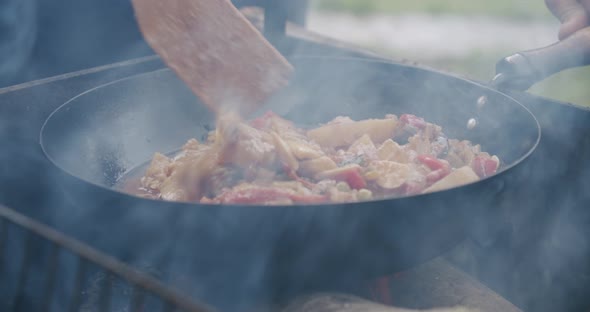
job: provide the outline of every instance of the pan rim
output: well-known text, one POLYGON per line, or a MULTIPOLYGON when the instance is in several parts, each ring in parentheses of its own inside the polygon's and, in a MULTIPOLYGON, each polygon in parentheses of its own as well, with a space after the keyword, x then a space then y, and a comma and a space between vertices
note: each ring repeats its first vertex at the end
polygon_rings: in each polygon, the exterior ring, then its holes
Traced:
POLYGON ((412 200, 432 196, 441 192, 447 192, 465 188, 485 182, 492 178, 497 178, 520 164, 536 151, 542 136, 541 126, 537 118, 524 104, 507 94, 477 81, 470 80, 453 73, 449 73, 434 69, 421 67, 378 58, 337 56, 303 55, 295 55, 288 58, 298 60, 315 59, 319 60, 326 59, 332 61, 343 61, 378 64, 387 64, 443 76, 475 86, 486 92, 492 93, 507 99, 525 111, 536 124, 536 139, 527 152, 497 173, 474 182, 451 188, 428 193, 405 196, 380 198, 356 202, 334 203, 326 203, 279 205, 241 204, 219 204, 165 201, 158 199, 148 199, 96 183, 80 177, 60 165, 50 154, 47 150, 44 136, 46 128, 54 116, 60 112, 71 103, 91 92, 122 82, 163 72, 170 72, 175 74, 173 70, 167 67, 137 74, 99 85, 89 89, 71 98, 52 111, 44 121, 39 134, 39 144, 44 155, 54 167, 79 181, 109 192, 114 192, 127 198, 152 202, 161 202, 191 206, 208 207, 267 207, 272 208, 303 207, 346 207, 388 202, 394 200, 412 200))

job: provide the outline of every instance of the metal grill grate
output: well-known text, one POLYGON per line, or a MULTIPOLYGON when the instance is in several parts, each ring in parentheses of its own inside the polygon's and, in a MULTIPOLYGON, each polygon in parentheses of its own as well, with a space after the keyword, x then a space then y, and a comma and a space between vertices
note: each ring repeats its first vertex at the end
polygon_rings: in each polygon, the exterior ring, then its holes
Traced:
POLYGON ((98 270, 104 277, 100 281, 96 306, 90 310, 95 311, 112 311, 111 302, 113 293, 114 281, 124 283, 126 287, 132 290, 127 305, 124 311, 137 312, 147 311, 145 302, 148 296, 150 297, 149 311, 162 311, 211 312, 211 308, 203 304, 197 303, 171 289, 155 278, 131 267, 45 225, 35 221, 4 206, 0 206, 0 285, 4 283, 14 285, 15 289, 15 298, 9 305, 9 311, 23 311, 21 300, 22 294, 32 278, 31 273, 33 266, 42 265, 45 278, 41 283, 42 294, 35 294, 40 298, 43 311, 49 311, 51 306, 55 303, 56 282, 63 277, 57 274, 60 256, 65 253, 69 253, 75 256, 77 262, 72 283, 73 287, 67 299, 67 306, 61 307, 59 311, 84 311, 82 297, 84 284, 89 278, 88 273, 90 269, 98 270), (16 280, 6 279, 9 259, 18 256, 9 251, 8 236, 9 230, 20 229, 25 236, 23 250, 16 280), (33 248, 48 248, 47 257, 43 257, 43 261, 32 261, 33 248), (156 306, 161 306, 158 310, 151 309, 156 306), (44 245, 40 246, 37 241, 44 245))

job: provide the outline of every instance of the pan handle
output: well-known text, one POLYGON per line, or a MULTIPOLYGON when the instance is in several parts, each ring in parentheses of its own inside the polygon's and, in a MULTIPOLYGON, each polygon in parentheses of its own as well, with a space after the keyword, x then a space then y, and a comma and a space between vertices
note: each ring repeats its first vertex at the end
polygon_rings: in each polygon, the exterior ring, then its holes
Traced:
POLYGON ((496 75, 492 81, 492 85, 499 89, 507 89, 523 91, 527 90, 536 83, 554 74, 569 68, 590 65, 590 26, 575 33, 566 39, 543 48, 520 52, 506 57, 498 62, 496 66, 496 75))

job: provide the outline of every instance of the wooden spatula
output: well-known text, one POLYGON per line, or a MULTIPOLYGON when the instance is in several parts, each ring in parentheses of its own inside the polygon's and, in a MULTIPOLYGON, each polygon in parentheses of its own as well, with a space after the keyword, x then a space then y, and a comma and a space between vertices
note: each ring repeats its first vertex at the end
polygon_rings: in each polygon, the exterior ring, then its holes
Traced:
POLYGON ((139 26, 146 41, 207 106, 216 112, 231 109, 237 110, 241 114, 247 114, 255 111, 261 107, 270 95, 287 84, 293 68, 289 63, 237 9, 229 0, 132 0, 139 26))

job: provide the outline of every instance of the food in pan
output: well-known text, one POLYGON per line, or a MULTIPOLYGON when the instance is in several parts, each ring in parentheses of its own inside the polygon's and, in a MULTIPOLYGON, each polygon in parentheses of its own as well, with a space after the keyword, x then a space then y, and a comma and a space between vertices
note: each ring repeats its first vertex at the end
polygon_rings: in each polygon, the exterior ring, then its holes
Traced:
POLYGON ((241 121, 237 116, 225 115, 218 122, 217 128, 202 142, 191 138, 176 155, 167 156, 157 152, 135 187, 134 193, 148 198, 176 201, 224 204, 246 204, 279 205, 361 201, 374 199, 406 196, 438 191, 474 182, 494 174, 500 166, 500 158, 482 151, 479 145, 446 137, 441 127, 414 115, 388 115, 381 119, 353 120, 347 117, 338 117, 328 123, 312 129, 303 129, 270 111, 263 116, 249 121, 241 121))

